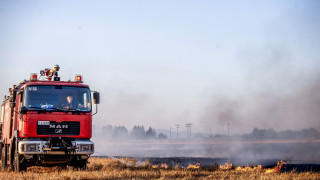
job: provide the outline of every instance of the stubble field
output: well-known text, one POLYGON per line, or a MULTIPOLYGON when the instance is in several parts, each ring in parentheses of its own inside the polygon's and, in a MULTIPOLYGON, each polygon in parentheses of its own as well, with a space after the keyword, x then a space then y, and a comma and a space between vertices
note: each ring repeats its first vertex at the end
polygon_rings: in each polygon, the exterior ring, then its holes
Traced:
POLYGON ((28 168, 27 172, 16 173, 3 168, 0 172, 0 179, 320 179, 320 172, 313 172, 309 171, 305 172, 292 171, 288 172, 280 172, 280 166, 285 169, 285 165, 280 163, 279 165, 272 168, 265 168, 261 166, 245 167, 235 167, 231 164, 224 164, 222 165, 214 164, 210 166, 203 167, 199 164, 191 164, 187 167, 182 167, 178 165, 171 167, 165 164, 153 164, 147 160, 139 163, 134 159, 122 158, 124 159, 99 158, 90 158, 88 167, 86 171, 74 170, 69 166, 65 169, 58 167, 32 167, 28 168))

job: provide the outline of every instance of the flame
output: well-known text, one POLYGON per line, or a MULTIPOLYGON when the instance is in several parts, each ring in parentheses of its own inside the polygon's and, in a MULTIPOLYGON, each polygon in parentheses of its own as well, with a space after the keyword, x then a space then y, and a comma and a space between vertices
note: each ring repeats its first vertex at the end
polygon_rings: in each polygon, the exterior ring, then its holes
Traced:
POLYGON ((152 168, 156 169, 157 168, 167 169, 168 167, 168 166, 165 162, 164 164, 152 165, 152 168))
POLYGON ((167 169, 168 167, 169 166, 165 163, 163 164, 161 164, 160 167, 161 168, 167 169))
POLYGON ((285 164, 281 159, 280 163, 278 160, 277 165, 277 166, 273 168, 269 168, 265 170, 265 173, 276 173, 280 172, 281 169, 284 164, 285 166, 285 164))
POLYGON ((189 163, 189 167, 188 165, 187 169, 199 169, 200 167, 200 163, 195 163, 197 164, 193 165, 189 163))
POLYGON ((230 170, 235 167, 233 165, 232 163, 227 163, 227 162, 224 164, 219 166, 220 169, 223 170, 230 170))
POLYGON ((262 165, 257 165, 259 166, 252 166, 254 167, 248 166, 242 167, 240 166, 235 168, 235 170, 240 171, 254 171, 259 170, 260 172, 263 168, 262 165))
POLYGON ((280 162, 278 161, 276 166, 273 168, 264 169, 262 166, 263 165, 251 166, 247 166, 243 167, 239 166, 234 168, 232 163, 226 163, 218 167, 222 170, 229 170, 233 169, 233 168, 237 171, 257 171, 255 170, 261 171, 265 173, 276 173, 280 172, 280 171, 284 164, 286 163, 281 160, 280 162))
MULTIPOLYGON (((280 172, 281 169, 286 163, 281 160, 280 162, 278 161, 276 166, 273 168, 264 169, 262 165, 252 166, 247 166, 241 167, 243 166, 233 167, 235 166, 231 163, 226 162, 225 164, 219 165, 219 169, 224 170, 231 170, 233 169, 237 171, 260 171, 268 174, 269 173, 276 173, 280 172)), ((167 169, 168 167, 169 166, 165 163, 161 164, 155 165, 152 165, 152 168, 157 169, 155 168, 167 169)), ((187 169, 200 169, 200 163, 192 164, 189 163, 189 167, 188 165, 187 169)))
MULTIPOLYGON (((263 165, 254 166, 252 167, 248 166, 242 167, 240 166, 235 168, 235 170, 240 171, 253 171, 257 170, 267 173, 276 173, 280 172, 281 169, 285 164, 281 159, 280 163, 278 160, 277 164, 278 165, 273 168, 264 169, 262 166, 263 165)), ((227 166, 225 164, 224 170, 226 170, 227 166)), ((224 168, 221 168, 221 164, 220 167, 220 169, 222 169, 224 168)))

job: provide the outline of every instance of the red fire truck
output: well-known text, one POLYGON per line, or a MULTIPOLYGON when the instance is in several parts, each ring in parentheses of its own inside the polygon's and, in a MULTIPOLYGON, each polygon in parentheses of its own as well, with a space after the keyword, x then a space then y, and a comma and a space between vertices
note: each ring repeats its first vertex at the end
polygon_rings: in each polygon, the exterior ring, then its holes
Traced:
POLYGON ((9 89, 10 95, 6 96, 1 106, 1 135, 0 147, 1 155, 1 164, 3 168, 9 167, 17 171, 24 171, 31 166, 54 166, 59 165, 64 166, 68 165, 78 169, 86 169, 87 162, 90 155, 94 153, 94 144, 90 139, 92 135, 92 116, 97 113, 97 104, 99 104, 99 93, 95 91, 90 91, 89 86, 84 84, 81 75, 76 75, 75 81, 60 81, 60 77, 58 76, 59 66, 55 65, 54 69, 47 69, 40 71, 40 78, 36 73, 32 73, 29 80, 25 80, 9 89), (93 100, 96 105, 96 110, 93 114, 92 109, 91 95, 93 95, 93 100))

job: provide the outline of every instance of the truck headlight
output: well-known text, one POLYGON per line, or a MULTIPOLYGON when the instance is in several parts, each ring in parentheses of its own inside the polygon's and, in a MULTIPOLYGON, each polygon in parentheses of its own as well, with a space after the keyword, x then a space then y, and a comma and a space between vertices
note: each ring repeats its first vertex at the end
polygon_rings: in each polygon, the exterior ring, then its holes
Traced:
POLYGON ((29 152, 39 151, 38 150, 38 146, 41 144, 22 144, 22 151, 29 152))
POLYGON ((80 151, 93 151, 93 144, 80 144, 80 151))

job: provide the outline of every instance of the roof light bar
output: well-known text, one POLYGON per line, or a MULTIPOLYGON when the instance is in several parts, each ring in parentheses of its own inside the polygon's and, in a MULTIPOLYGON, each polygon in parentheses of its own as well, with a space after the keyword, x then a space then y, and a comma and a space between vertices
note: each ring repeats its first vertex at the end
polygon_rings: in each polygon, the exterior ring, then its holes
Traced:
POLYGON ((37 81, 38 80, 37 77, 37 73, 31 73, 30 77, 30 81, 37 81))
POLYGON ((83 83, 81 82, 83 82, 82 79, 82 75, 77 74, 76 76, 75 74, 75 82, 83 83))

